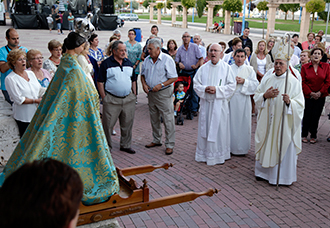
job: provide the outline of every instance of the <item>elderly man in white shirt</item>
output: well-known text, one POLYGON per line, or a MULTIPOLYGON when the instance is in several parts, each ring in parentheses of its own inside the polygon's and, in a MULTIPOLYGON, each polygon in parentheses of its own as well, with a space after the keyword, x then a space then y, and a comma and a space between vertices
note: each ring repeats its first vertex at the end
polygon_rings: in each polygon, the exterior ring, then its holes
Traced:
POLYGON ((193 38, 193 42, 198 45, 200 51, 203 57, 203 59, 205 59, 207 55, 206 50, 206 49, 201 43, 203 42, 201 42, 202 40, 201 35, 197 34, 195 34, 193 38))
POLYGON ((162 138, 162 131, 160 119, 159 117, 162 116, 164 120, 166 138, 165 139, 165 148, 166 146, 165 154, 168 155, 172 154, 175 143, 175 132, 174 109, 172 100, 173 88, 173 84, 177 79, 176 65, 173 59, 168 55, 161 52, 161 41, 155 38, 148 41, 148 46, 147 46, 149 54, 145 59, 142 66, 141 77, 141 81, 143 86, 143 90, 148 94, 148 102, 150 115, 150 119, 153 132, 153 141, 145 147, 150 148, 158 146, 162 146, 161 140, 162 138))

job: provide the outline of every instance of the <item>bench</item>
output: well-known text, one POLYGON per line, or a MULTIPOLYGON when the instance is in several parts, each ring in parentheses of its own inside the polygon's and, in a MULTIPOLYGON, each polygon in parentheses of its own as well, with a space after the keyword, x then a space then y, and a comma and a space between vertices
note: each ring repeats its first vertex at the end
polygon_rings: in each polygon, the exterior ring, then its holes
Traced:
POLYGON ((224 32, 224 28, 220 29, 221 30, 214 30, 215 27, 213 26, 212 26, 208 27, 208 28, 211 33, 217 33, 219 31, 219 33, 223 33, 224 32))
POLYGON ((157 24, 158 21, 156 20, 150 20, 150 23, 155 24, 157 24))
POLYGON ((181 29, 182 25, 182 22, 174 22, 172 25, 172 27, 180 27, 181 29))

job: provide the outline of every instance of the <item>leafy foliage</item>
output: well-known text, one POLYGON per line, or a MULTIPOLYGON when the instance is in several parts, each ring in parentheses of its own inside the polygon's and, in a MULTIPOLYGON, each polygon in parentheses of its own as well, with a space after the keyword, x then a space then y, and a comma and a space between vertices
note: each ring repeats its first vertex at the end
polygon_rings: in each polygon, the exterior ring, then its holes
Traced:
POLYGON ((134 9, 138 9, 139 3, 134 0, 135 1, 132 0, 132 8, 134 9))
POLYGON ((162 3, 157 3, 156 6, 157 9, 161 9, 164 8, 164 4, 162 3))
POLYGON ((205 8, 207 3, 206 4, 206 0, 197 0, 197 13, 199 18, 201 18, 203 16, 203 12, 205 8))
POLYGON ((118 8, 122 8, 126 5, 125 4, 124 0, 118 0, 115 2, 118 6, 118 8))
POLYGON ((266 1, 262 1, 261 3, 260 1, 257 5, 257 9, 260 11, 267 11, 269 9, 267 5, 269 3, 266 1))
POLYGON ((149 4, 150 4, 151 0, 144 0, 143 4, 142 2, 143 7, 148 8, 149 4))
POLYGON ((309 12, 313 13, 314 14, 316 12, 321 12, 325 10, 325 1, 323 0, 312 0, 308 2, 307 2, 306 6, 306 10, 309 12))
POLYGON ((194 7, 195 5, 195 0, 181 0, 182 5, 188 9, 194 7))
POLYGON ((232 12, 231 28, 231 32, 232 34, 234 17, 234 12, 240 12, 242 11, 242 7, 243 5, 241 0, 224 0, 223 5, 222 4, 223 9, 228 11, 232 12))
POLYGON ((222 7, 222 5, 216 5, 213 10, 213 17, 215 17, 218 12, 222 7))
POLYGON ((229 11, 234 12, 238 11, 236 12, 240 12, 242 11, 242 7, 243 5, 241 0, 225 0, 223 4, 223 9, 229 11))
POLYGON ((170 4, 174 1, 172 0, 168 0, 166 3, 166 8, 170 10, 172 9, 172 4, 170 4))
POLYGON ((313 15, 311 26, 310 32, 311 31, 313 30, 313 25, 315 17, 315 13, 318 12, 318 13, 324 11, 325 9, 325 1, 323 0, 312 0, 308 2, 307 1, 306 8, 307 11, 312 13, 313 15))

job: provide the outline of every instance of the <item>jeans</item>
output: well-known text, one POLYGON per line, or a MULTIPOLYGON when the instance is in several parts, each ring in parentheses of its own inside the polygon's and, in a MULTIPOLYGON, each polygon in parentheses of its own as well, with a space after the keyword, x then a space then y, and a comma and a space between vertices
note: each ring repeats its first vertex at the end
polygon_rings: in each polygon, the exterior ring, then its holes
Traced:
POLYGON ((195 75, 197 70, 188 71, 184 70, 182 70, 180 74, 179 72, 179 76, 187 76, 191 77, 191 83, 188 91, 189 97, 187 101, 187 107, 188 111, 195 112, 199 111, 198 110, 199 104, 199 98, 195 91, 194 92, 193 85, 193 79, 195 75))
POLYGON ((10 98, 8 92, 6 90, 2 90, 2 92, 6 101, 11 105, 13 104, 13 103, 10 98))
POLYGON ((69 22, 69 31, 74 31, 74 23, 73 22, 69 22))

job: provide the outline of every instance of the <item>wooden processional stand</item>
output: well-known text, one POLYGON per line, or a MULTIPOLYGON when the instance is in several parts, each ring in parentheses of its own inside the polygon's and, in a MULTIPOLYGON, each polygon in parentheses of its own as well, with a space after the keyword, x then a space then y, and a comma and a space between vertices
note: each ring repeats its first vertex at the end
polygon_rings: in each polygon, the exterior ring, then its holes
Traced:
POLYGON ((176 204, 194 200, 199 197, 204 195, 211 196, 216 193, 220 190, 214 189, 210 189, 204 192, 194 193, 196 192, 188 192, 159 198, 151 200, 149 200, 149 188, 145 179, 143 181, 143 186, 138 186, 135 180, 131 178, 128 180, 126 176, 134 175, 151 172, 157 169, 163 168, 166 169, 174 165, 166 163, 161 166, 155 166, 149 165, 125 168, 121 169, 117 168, 117 172, 119 180, 120 188, 119 193, 112 195, 108 201, 98 204, 86 206, 81 203, 80 208, 80 212, 77 226, 109 219, 125 215, 158 208, 176 204))

